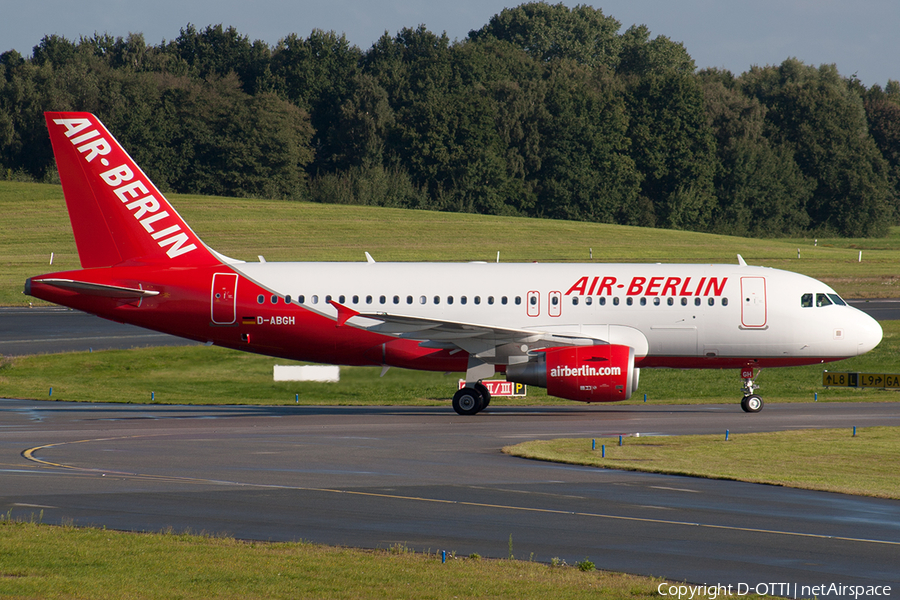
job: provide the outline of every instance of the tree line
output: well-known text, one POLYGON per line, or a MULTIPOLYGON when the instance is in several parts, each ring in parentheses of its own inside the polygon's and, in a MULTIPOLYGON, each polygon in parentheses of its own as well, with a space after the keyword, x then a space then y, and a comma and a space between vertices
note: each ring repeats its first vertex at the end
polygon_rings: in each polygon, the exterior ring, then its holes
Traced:
POLYGON ((272 47, 217 24, 201 30, 188 24, 173 41, 148 46, 140 33, 121 37, 97 34, 74 41, 46 35, 27 58, 13 49, 0 55, 0 173, 7 177, 51 182, 57 177, 42 113, 47 110, 88 110, 98 115, 164 192, 279 198, 592 221, 757 236, 803 235, 881 236, 900 218, 900 82, 868 88, 856 79, 841 76, 834 65, 809 66, 794 58, 739 74, 717 69, 699 70, 683 45, 638 25, 621 32, 620 22, 592 7, 535 2, 504 10, 463 40, 453 41, 422 26, 384 35, 365 52, 334 32, 314 30, 306 39, 291 33, 272 47))

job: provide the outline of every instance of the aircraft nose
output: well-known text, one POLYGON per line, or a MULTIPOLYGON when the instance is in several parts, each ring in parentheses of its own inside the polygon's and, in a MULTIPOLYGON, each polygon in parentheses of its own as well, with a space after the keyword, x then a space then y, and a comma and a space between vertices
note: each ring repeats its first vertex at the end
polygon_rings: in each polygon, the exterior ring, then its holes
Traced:
POLYGON ((875 319, 859 310, 859 313, 856 325, 856 334, 858 346, 857 355, 861 355, 875 348, 881 341, 883 337, 883 331, 881 326, 875 319))

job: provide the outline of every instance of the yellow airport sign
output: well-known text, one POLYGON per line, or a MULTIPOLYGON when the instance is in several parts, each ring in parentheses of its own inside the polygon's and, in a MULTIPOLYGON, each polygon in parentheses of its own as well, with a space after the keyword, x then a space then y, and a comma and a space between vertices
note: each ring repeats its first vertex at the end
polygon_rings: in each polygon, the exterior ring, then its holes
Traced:
POLYGON ((843 372, 837 372, 823 371, 823 387, 864 387, 887 388, 900 388, 900 374, 883 374, 843 372))

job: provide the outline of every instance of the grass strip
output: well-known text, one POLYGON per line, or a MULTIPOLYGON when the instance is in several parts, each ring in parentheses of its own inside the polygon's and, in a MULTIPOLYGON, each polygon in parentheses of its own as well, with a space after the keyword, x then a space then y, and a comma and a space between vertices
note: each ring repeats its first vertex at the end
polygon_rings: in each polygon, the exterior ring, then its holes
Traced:
POLYGON ((200 535, 174 534, 137 534, 88 528, 60 527, 0 520, 0 596, 16 598, 84 598, 121 600, 131 598, 283 598, 354 599, 361 598, 426 599, 476 598, 633 599, 657 597, 658 579, 515 560, 481 560, 477 557, 460 558, 449 552, 446 563, 442 563, 440 552, 414 553, 403 545, 372 551, 330 547, 305 543, 263 543, 200 535))
MULTIPOLYGON (((295 382, 273 382, 273 365, 298 363, 214 347, 193 346, 83 352, 0 358, 0 397, 101 402, 150 403, 151 393, 158 404, 204 404, 400 406, 447 405, 461 375, 392 369, 382 378, 380 367, 342 367, 339 383, 295 382)), ((897 373, 896 356, 900 355, 900 321, 882 322, 885 334, 882 343, 873 351, 859 357, 825 365, 763 370, 758 380, 765 402, 897 401, 899 392, 872 388, 822 388, 822 369, 876 373, 897 373)), ((738 370, 702 370, 643 369, 639 390, 626 404, 641 404, 646 393, 648 404, 737 404, 741 396, 738 370)), ((526 398, 492 399, 491 406, 528 405, 577 405, 570 401, 549 397, 542 388, 529 387, 526 398)), ((621 403, 605 405, 611 409, 621 403)))
POLYGON ((596 439, 596 449, 592 449, 592 439, 563 439, 531 441, 503 448, 504 452, 510 455, 539 460, 626 470, 742 481, 866 496, 900 499, 900 480, 896 475, 895 459, 900 453, 900 427, 874 427, 858 429, 854 437, 852 424, 846 428, 739 434, 730 431, 727 441, 724 430, 720 435, 625 437, 620 447, 617 438, 596 439))

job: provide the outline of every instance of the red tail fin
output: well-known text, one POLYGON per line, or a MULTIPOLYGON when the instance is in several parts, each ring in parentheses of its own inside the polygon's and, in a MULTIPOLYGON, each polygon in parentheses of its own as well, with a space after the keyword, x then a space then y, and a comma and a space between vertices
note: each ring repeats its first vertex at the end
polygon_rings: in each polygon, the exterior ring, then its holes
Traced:
POLYGON ((176 266, 217 264, 221 262, 187 225, 152 182, 95 116, 89 113, 49 112, 45 115, 82 267, 87 268, 112 266, 126 261, 163 262, 176 266))

